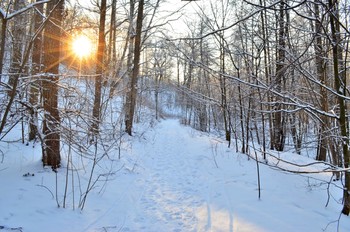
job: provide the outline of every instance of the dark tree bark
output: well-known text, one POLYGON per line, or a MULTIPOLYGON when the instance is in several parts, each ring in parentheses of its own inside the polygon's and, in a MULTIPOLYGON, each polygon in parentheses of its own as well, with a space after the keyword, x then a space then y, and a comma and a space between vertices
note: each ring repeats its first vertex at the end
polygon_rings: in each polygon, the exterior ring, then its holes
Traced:
MULTIPOLYGON (((29 127, 29 135, 28 137, 29 141, 34 140, 38 132, 38 128, 37 127, 38 123, 37 116, 36 106, 38 102, 40 84, 38 78, 34 77, 30 85, 30 94, 29 101, 31 106, 30 113, 31 117, 29 127)), ((42 34, 40 33, 34 40, 33 44, 32 55, 32 75, 34 76, 41 71, 41 62, 42 40, 42 34)), ((33 21, 34 25, 33 29, 34 33, 38 32, 42 23, 42 18, 39 12, 43 12, 43 5, 39 5, 34 13, 33 21)), ((42 0, 36 0, 37 3, 42 0)))
MULTIPOLYGON (((322 30, 323 26, 320 20, 320 10, 318 0, 315 0, 314 8, 315 10, 315 19, 316 17, 315 26, 315 42, 314 46, 315 50, 315 57, 317 76, 320 81, 322 85, 327 85, 326 54, 324 50, 324 46, 322 38, 322 30)), ((329 127, 329 120, 327 116, 323 115, 319 117, 323 120, 320 122, 319 135, 318 147, 316 159, 320 161, 326 161, 327 156, 328 138, 327 132, 329 127)), ((324 86, 320 86, 320 106, 323 112, 328 112, 329 109, 328 104, 328 92, 324 86)))
MULTIPOLYGON (((19 74, 20 68, 22 61, 22 56, 24 49, 23 45, 24 43, 24 38, 26 33, 25 18, 25 14, 21 14, 16 17, 16 24, 13 24, 11 29, 12 33, 12 54, 10 68, 9 85, 13 87, 15 80, 15 76, 19 74)), ((15 1, 14 2, 14 10, 17 11, 25 7, 25 1, 23 0, 17 0, 15 1)))
MULTIPOLYGON (((205 103, 201 102, 200 101, 198 106, 197 106, 199 125, 199 130, 205 132, 207 131, 209 118, 208 120, 208 118, 207 107, 205 103)), ((206 71, 202 68, 200 68, 198 78, 199 76, 199 92, 203 93, 204 94, 209 94, 209 90, 208 92, 206 88, 208 85, 208 75, 206 71)), ((200 59, 201 63, 207 66, 209 66, 209 52, 207 51, 207 47, 202 38, 200 41, 200 59)), ((200 31, 200 35, 203 35, 204 28, 204 24, 202 20, 201 22, 200 31)))
POLYGON ((107 2, 106 0, 101 0, 100 13, 99 32, 98 43, 98 47, 96 61, 97 62, 96 67, 95 91, 95 95, 93 109, 93 115, 92 130, 93 134, 97 134, 99 130, 99 126, 101 117, 101 102, 102 80, 104 71, 105 45, 105 29, 107 2))
POLYGON ((51 20, 47 24, 44 32, 43 57, 43 64, 46 75, 42 79, 44 115, 43 130, 44 137, 43 152, 43 165, 51 166, 54 170, 60 166, 61 157, 60 156, 60 119, 58 107, 58 90, 60 55, 60 39, 62 32, 61 27, 63 19, 64 9, 64 0, 55 0, 47 3, 47 10, 52 11, 51 16, 51 20))
MULTIPOLYGON (((123 62, 126 56, 128 48, 133 46, 132 43, 134 35, 132 35, 133 27, 132 23, 130 22, 133 22, 134 10, 134 2, 130 0, 130 15, 129 19, 130 21, 128 29, 128 34, 126 39, 125 40, 124 46, 122 54, 119 59, 117 66, 113 72, 112 80, 109 95, 110 98, 113 97, 114 93, 116 90, 120 80, 120 71, 122 70, 123 62)), ((116 60, 116 48, 115 44, 116 34, 116 28, 114 28, 114 42, 112 52, 114 53, 113 58, 114 56, 114 60, 116 60)), ((112 8, 111 17, 112 23, 116 13, 115 11, 114 13, 112 8)), ((130 61, 130 65, 131 63, 131 57, 128 56, 127 63, 127 68, 130 61)), ((113 0, 112 5, 113 8, 115 3, 116 5, 116 0, 113 0)), ((130 54, 131 50, 130 52, 129 50, 129 56, 130 54)), ((126 73, 129 75, 129 72, 126 73)), ((111 29, 112 31, 112 27, 111 25, 111 29)))
MULTIPOLYGON (((286 69, 285 70, 286 43, 287 33, 286 35, 285 8, 285 1, 283 0, 280 3, 280 7, 278 21, 279 26, 278 47, 277 49, 278 53, 276 68, 275 87, 276 92, 281 93, 283 85, 284 80, 284 76, 286 69)), ((278 151, 283 151, 285 142, 285 117, 282 111, 282 99, 280 97, 276 97, 275 110, 273 121, 273 148, 278 151)))
MULTIPOLYGON (((2 80, 3 68, 4 60, 5 48, 6 38, 7 24, 8 20, 5 18, 1 17, 2 20, 1 25, 1 35, 0 52, 0 81, 2 80)), ((0 16, 2 16, 1 14, 0 16)))
MULTIPOLYGON (((349 168, 350 160, 349 149, 348 145, 349 141, 348 136, 348 122, 346 110, 346 104, 344 98, 346 94, 346 78, 345 73, 343 70, 344 67, 342 53, 343 53, 341 45, 339 18, 339 2, 336 0, 329 0, 328 4, 330 11, 330 21, 332 42, 333 62, 334 79, 335 83, 335 88, 338 94, 337 98, 339 106, 339 122, 340 132, 342 143, 343 162, 344 168, 349 168)), ((342 213, 349 216, 350 210, 350 172, 346 170, 345 175, 343 197, 343 206, 342 213)))
MULTIPOLYGON (((269 44, 267 39, 268 35, 266 25, 266 20, 267 22, 266 15, 266 11, 263 11, 260 16, 261 16, 261 33, 263 41, 263 57, 264 63, 265 79, 269 81, 270 71, 268 65, 268 50, 269 44)), ((262 126, 262 148, 263 158, 266 159, 266 148, 265 119, 265 113, 262 111, 264 110, 263 103, 263 99, 260 88, 259 87, 258 92, 259 97, 261 114, 262 126)), ((266 6, 265 1, 259 0, 259 2, 261 6, 266 6)), ((271 116, 269 113, 269 119, 271 116)), ((269 97, 270 96, 266 97, 269 98, 269 97)), ((272 134, 271 131, 270 134, 272 134)), ((270 119, 269 120, 270 123, 270 119)))
POLYGON ((231 141, 231 134, 228 116, 229 118, 228 112, 227 97, 226 78, 223 74, 226 72, 225 53, 225 48, 223 40, 220 38, 224 37, 223 32, 219 39, 220 45, 220 72, 219 81, 220 85, 221 101, 221 106, 223 114, 224 127, 225 131, 225 135, 226 141, 231 141))
POLYGON ((107 64, 112 66, 115 65, 116 57, 116 43, 115 45, 116 39, 116 6, 117 0, 112 0, 111 9, 111 19, 109 30, 109 43, 108 50, 107 54, 108 60, 107 64))
POLYGON ((126 112, 125 113, 125 122, 126 132, 130 135, 132 135, 132 131, 134 115, 136 105, 137 89, 137 85, 140 65, 141 43, 141 39, 143 18, 144 0, 139 0, 139 1, 136 26, 136 32, 134 50, 134 57, 132 74, 131 79, 129 82, 129 87, 126 99, 125 108, 126 112))
MULTIPOLYGON (((195 45, 195 41, 190 41, 186 44, 188 44, 190 51, 190 59, 185 63, 184 74, 184 83, 185 87, 189 90, 193 88, 192 86, 194 85, 193 80, 195 66, 194 68, 194 62, 196 59, 195 45)), ((186 95, 183 95, 184 100, 186 104, 185 107, 185 125, 191 125, 192 114, 193 102, 192 98, 186 98, 186 95)))

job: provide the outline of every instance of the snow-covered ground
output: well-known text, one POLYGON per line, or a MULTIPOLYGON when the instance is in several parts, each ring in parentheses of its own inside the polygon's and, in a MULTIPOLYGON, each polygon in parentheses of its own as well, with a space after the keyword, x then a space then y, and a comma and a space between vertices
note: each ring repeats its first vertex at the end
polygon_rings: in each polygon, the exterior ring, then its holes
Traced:
MULTIPOLYGON (((1 143, 0 166, 0 231, 16 231, 33 232, 48 231, 52 232, 115 231, 143 231, 147 232, 190 231, 249 231, 260 232, 265 231, 286 232, 305 231, 309 232, 328 231, 350 231, 350 217, 340 216, 342 190, 336 186, 341 186, 341 182, 333 182, 328 186, 327 181, 331 179, 330 174, 297 175, 284 172, 260 164, 261 190, 261 199, 258 199, 258 192, 256 162, 245 155, 235 153, 235 148, 227 148, 227 144, 222 140, 181 125, 174 119, 167 119, 140 133, 126 139, 121 148, 121 160, 116 159, 117 152, 109 154, 112 163, 109 181, 98 181, 87 197, 84 211, 77 209, 78 190, 72 191, 78 186, 82 188, 89 178, 89 170, 81 170, 74 180, 70 179, 68 185, 66 208, 62 208, 66 173, 66 169, 62 167, 56 174, 49 169, 41 166, 41 154, 39 146, 26 146, 20 143, 1 143), (328 197, 327 187, 331 190, 329 202, 326 208, 328 197), (57 207, 56 198, 61 208, 57 207)), ((290 160, 306 162, 311 160, 289 153, 282 155, 290 160)))

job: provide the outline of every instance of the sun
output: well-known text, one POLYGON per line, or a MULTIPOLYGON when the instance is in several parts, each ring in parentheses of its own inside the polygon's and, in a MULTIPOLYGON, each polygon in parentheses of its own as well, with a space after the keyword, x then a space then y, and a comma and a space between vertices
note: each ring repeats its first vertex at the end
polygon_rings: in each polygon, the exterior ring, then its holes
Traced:
POLYGON ((79 35, 74 38, 73 37, 72 45, 72 49, 74 54, 76 55, 80 58, 85 58, 91 55, 92 51, 92 45, 91 41, 87 36, 83 35, 79 35))

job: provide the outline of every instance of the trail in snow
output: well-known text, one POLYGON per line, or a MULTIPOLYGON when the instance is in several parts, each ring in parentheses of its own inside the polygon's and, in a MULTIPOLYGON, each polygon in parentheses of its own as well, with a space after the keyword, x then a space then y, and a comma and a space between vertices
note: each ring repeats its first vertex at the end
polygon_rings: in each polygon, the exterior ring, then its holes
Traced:
POLYGON ((328 223, 334 220, 323 206, 326 196, 324 189, 314 191, 306 189, 308 184, 305 178, 276 172, 266 167, 262 167, 263 199, 258 200, 255 163, 247 160, 245 155, 235 154, 232 149, 227 148, 226 143, 187 127, 180 126, 178 120, 167 120, 160 123, 155 130, 157 133, 134 146, 134 150, 139 152, 140 174, 135 182, 133 193, 141 192, 138 196, 132 198, 133 209, 124 222, 122 231, 172 231, 176 232, 185 231, 255 231, 321 231, 327 228, 331 231, 336 227, 335 222, 328 227, 328 223))
MULTIPOLYGON (((55 174, 49 170, 41 168, 40 149, 18 144, 9 146, 3 163, 0 163, 0 186, 4 186, 0 192, 0 231, 13 228, 22 228, 23 232, 49 231, 54 232, 178 232, 224 232, 228 231, 239 232, 292 232, 299 231, 316 232, 325 231, 332 232, 337 231, 337 220, 342 206, 341 201, 342 190, 338 186, 342 183, 335 182, 328 186, 326 182, 321 182, 310 177, 327 180, 332 178, 327 174, 308 176, 293 175, 274 170, 261 164, 262 198, 258 199, 255 161, 248 161, 246 155, 234 153, 235 148, 228 148, 225 141, 180 125, 178 120, 168 119, 158 123, 151 129, 146 129, 140 124, 137 131, 146 131, 142 136, 129 137, 122 150, 122 158, 114 164, 117 169, 124 167, 107 181, 99 183, 89 194, 85 211, 71 210, 72 192, 70 187, 68 193, 69 207, 65 209, 55 207, 57 201, 47 190, 55 192, 55 174), (328 207, 324 207, 328 196, 326 191, 330 187, 330 201, 328 207), (23 173, 33 173, 35 176, 23 177, 23 173)), ((57 175, 58 181, 58 200, 61 205, 66 174, 65 169, 60 169, 57 175)), ((350 217, 341 217, 339 228, 341 232, 350 231, 350 217)), ((312 162, 308 158, 286 153, 281 155, 295 161, 312 162)), ((89 172, 79 172, 82 181, 88 180, 89 172)), ((109 159, 102 165, 111 166, 109 159)))
POLYGON ((200 198, 198 194, 202 191, 207 181, 201 174, 201 161, 207 157, 203 156, 204 151, 208 147, 203 147, 193 139, 189 138, 188 131, 178 126, 178 122, 171 120, 164 129, 159 129, 159 133, 155 135, 153 143, 146 143, 144 148, 143 161, 144 167, 146 174, 146 179, 138 179, 138 185, 144 190, 140 200, 135 204, 139 204, 140 209, 134 221, 136 228, 130 228, 131 231, 136 231, 140 229, 145 225, 151 225, 152 227, 146 229, 152 231, 163 231, 168 228, 172 228, 172 231, 194 231, 198 222, 196 216, 196 210, 204 203, 205 199, 200 198), (149 216, 151 221, 147 221, 149 216))
MULTIPOLYGON (((126 221, 122 231, 229 231, 236 231, 239 226, 244 226, 239 231, 259 231, 258 227, 242 222, 235 225, 235 218, 230 196, 231 192, 227 192, 225 186, 235 183, 225 183, 230 177, 229 173, 224 173, 217 167, 215 158, 218 152, 231 156, 233 151, 226 149, 227 145, 213 139, 204 134, 203 136, 189 128, 180 126, 178 120, 167 120, 158 125, 157 132, 150 140, 139 145, 144 146, 135 150, 142 151, 140 161, 142 174, 136 182, 137 188, 142 189, 140 197, 132 202, 137 209, 135 214, 126 221)), ((244 183, 251 186, 254 194, 254 183, 244 183)), ((252 200, 256 199, 255 195, 252 200)))

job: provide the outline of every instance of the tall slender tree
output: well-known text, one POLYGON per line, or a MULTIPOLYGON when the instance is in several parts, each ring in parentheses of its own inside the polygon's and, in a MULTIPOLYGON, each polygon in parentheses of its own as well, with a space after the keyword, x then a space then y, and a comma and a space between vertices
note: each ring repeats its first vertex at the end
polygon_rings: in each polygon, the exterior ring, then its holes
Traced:
POLYGON ((98 133, 100 120, 101 118, 101 108, 102 82, 104 69, 105 49, 105 25, 106 21, 107 1, 105 0, 101 0, 100 9, 99 29, 98 38, 98 46, 96 58, 96 70, 95 89, 95 93, 93 109, 93 114, 92 131, 94 134, 98 133))
MULTIPOLYGON (((17 16, 16 21, 17 23, 12 25, 12 57, 10 67, 10 73, 13 75, 10 75, 9 82, 9 86, 13 86, 15 79, 15 75, 18 75, 21 63, 22 63, 22 57, 24 49, 24 45, 23 47, 24 42, 23 38, 25 37, 26 32, 26 28, 25 21, 26 17, 25 14, 21 14, 17 16)), ((24 8, 25 6, 25 1, 23 0, 17 0, 15 1, 14 2, 14 10, 18 11, 19 10, 24 8)))
MULTIPOLYGON (((278 18, 278 23, 279 27, 278 29, 278 33, 277 61, 276 68, 275 85, 275 89, 277 93, 281 93, 283 86, 284 81, 284 77, 286 70, 286 66, 285 62, 286 58, 286 40, 287 36, 286 31, 287 26, 286 23, 286 13, 287 13, 285 9, 286 5, 285 0, 280 1, 280 6, 278 18)), ((286 133, 285 128, 285 117, 282 111, 282 100, 280 96, 276 97, 275 110, 273 117, 273 136, 274 140, 272 141, 274 149, 278 151, 283 151, 285 142, 286 133)))
POLYGON ((1 24, 1 33, 0 40, 1 38, 0 47, 0 81, 2 80, 2 76, 4 63, 5 47, 6 41, 7 28, 8 20, 7 16, 1 13, 2 11, 0 12, 1 24))
MULTIPOLYGON (((108 59, 107 64, 112 66, 115 65, 116 57, 116 29, 117 31, 116 22, 116 16, 117 4, 117 0, 112 0, 111 9, 110 23, 109 30, 109 44, 108 48, 107 57, 108 59)), ((112 72, 112 76, 114 70, 115 69, 111 68, 112 72)))
POLYGON ((43 152, 43 164, 46 165, 51 166, 54 170, 60 166, 61 157, 60 154, 60 118, 58 106, 58 87, 59 75, 60 53, 60 40, 62 32, 61 26, 63 19, 65 0, 52 0, 47 5, 47 13, 51 15, 51 19, 47 24, 44 32, 43 55, 43 64, 46 75, 42 79, 44 115, 43 130, 44 137, 43 152))
MULTIPOLYGON (((35 9, 33 20, 33 33, 39 33, 37 37, 34 39, 32 53, 32 75, 34 76, 41 71, 41 64, 42 38, 42 33, 39 32, 42 21, 43 5, 38 5, 35 9)), ((29 101, 31 105, 31 111, 30 113, 31 117, 29 127, 29 141, 34 140, 37 134, 38 130, 37 125, 38 125, 37 116, 36 106, 38 102, 39 92, 39 80, 35 76, 30 85, 30 96, 29 101)), ((37 3, 42 0, 36 0, 37 3)))
POLYGON ((134 56, 132 73, 131 78, 129 81, 128 92, 126 97, 125 108, 125 124, 126 132, 130 135, 132 135, 133 122, 136 105, 137 91, 137 86, 140 66, 141 44, 142 33, 143 17, 144 4, 144 0, 139 0, 136 24, 136 32, 134 44, 134 56))
MULTIPOLYGON (((314 9, 315 19, 314 31, 315 29, 315 40, 314 44, 315 54, 315 59, 317 76, 321 83, 320 90, 320 106, 323 112, 328 112, 329 109, 328 104, 328 92, 324 86, 327 86, 327 82, 326 55, 324 44, 322 37, 323 33, 322 30, 323 26, 321 20, 321 16, 320 7, 317 0, 315 0, 314 9)), ((320 123, 318 147, 316 159, 322 161, 326 161, 327 155, 328 139, 327 130, 329 130, 329 120, 327 116, 323 115, 322 114, 320 123)))
MULTIPOLYGON (((346 95, 346 77, 344 69, 343 52, 340 32, 339 9, 339 1, 335 0, 328 0, 328 6, 330 10, 330 21, 332 44, 333 63, 334 81, 334 86, 337 92, 338 96, 337 98, 339 106, 339 121, 340 133, 342 142, 342 146, 343 162, 344 168, 349 168, 350 166, 349 141, 347 112, 346 107, 346 103, 344 98, 346 95)), ((346 171, 345 174, 344 186, 343 197, 343 206, 342 213, 346 215, 350 215, 350 172, 346 171)))

